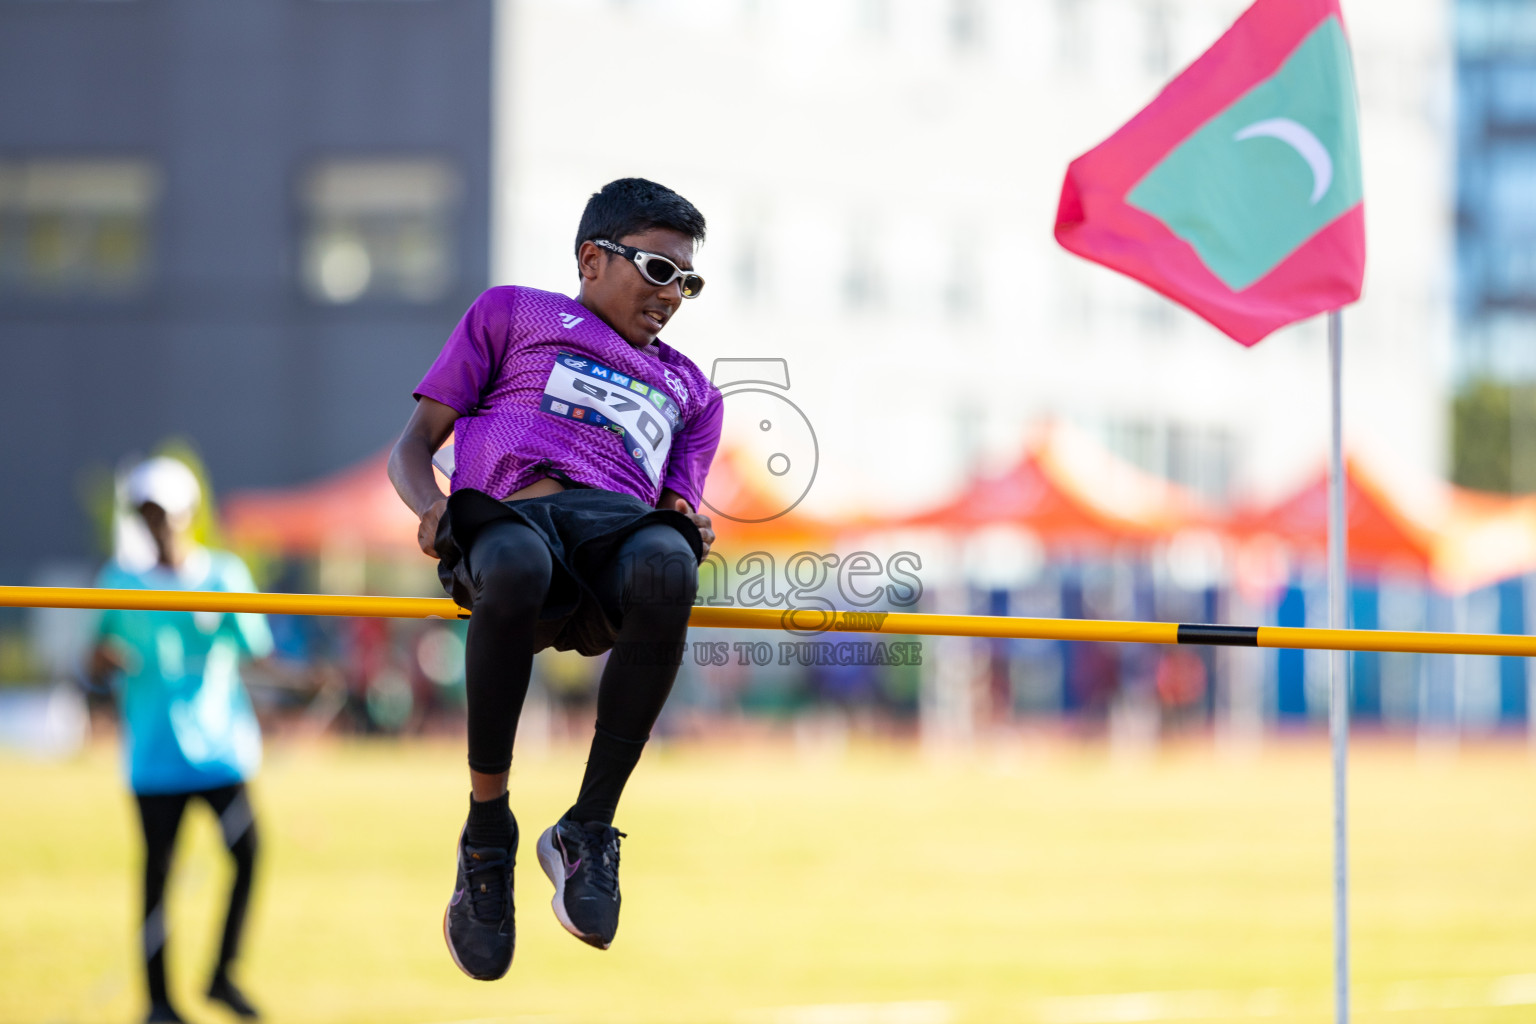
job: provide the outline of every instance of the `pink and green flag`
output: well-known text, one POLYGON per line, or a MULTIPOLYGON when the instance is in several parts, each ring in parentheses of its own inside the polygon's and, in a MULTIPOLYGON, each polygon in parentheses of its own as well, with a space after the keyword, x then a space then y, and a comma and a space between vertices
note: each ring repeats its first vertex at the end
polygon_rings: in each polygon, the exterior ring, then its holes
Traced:
POLYGON ((1363 202, 1355 91, 1349 48, 1337 0, 1257 0, 1206 53, 1169 84, 1152 103, 1104 143, 1070 163, 1057 213, 1056 238, 1066 249, 1133 277, 1192 310, 1244 345, 1253 345, 1281 326, 1354 302, 1360 296, 1365 258, 1363 202))

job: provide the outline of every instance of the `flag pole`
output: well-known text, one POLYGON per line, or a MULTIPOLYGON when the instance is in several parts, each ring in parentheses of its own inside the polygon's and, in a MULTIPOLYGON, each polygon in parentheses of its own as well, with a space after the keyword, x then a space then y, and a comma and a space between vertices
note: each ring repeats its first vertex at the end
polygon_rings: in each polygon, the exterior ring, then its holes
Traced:
MULTIPOLYGON (((1332 756, 1334 857, 1333 862, 1335 1005, 1335 1024, 1348 1024, 1350 1013, 1349 939, 1348 922, 1347 769, 1349 722, 1349 688, 1347 655, 1340 650, 1329 653, 1330 699, 1329 718, 1332 756)), ((1346 477, 1342 439, 1342 332, 1341 311, 1328 312, 1331 432, 1328 489, 1328 601, 1330 626, 1336 630, 1348 627, 1346 565, 1347 523, 1345 503, 1346 477)))

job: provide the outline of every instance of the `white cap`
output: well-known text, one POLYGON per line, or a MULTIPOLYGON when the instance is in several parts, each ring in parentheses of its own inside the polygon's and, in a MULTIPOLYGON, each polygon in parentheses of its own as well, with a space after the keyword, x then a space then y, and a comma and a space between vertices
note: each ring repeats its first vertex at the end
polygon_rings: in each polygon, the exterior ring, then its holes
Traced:
POLYGON ((195 509, 201 499, 201 490, 195 475, 184 462, 167 456, 160 456, 148 460, 135 467, 128 476, 126 492, 129 505, 136 508, 148 502, 158 505, 171 517, 186 516, 195 509))

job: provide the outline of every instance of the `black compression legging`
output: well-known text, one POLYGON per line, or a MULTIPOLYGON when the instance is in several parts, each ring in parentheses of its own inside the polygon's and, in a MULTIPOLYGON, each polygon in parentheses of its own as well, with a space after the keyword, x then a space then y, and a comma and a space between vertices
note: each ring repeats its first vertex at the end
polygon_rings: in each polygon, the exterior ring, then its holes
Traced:
MULTIPOLYGON (((554 563, 540 536, 523 523, 504 519, 483 528, 473 541, 466 564, 475 590, 466 649, 466 690, 470 768, 492 774, 509 769, 516 728, 529 683, 535 623, 551 581, 554 563)), ((669 524, 653 524, 641 528, 624 541, 594 589, 620 595, 623 623, 600 681, 596 728, 622 740, 637 743, 645 741, 670 691, 680 660, 690 608, 697 588, 696 559, 685 537, 669 524)))
POLYGON ((203 791, 169 794, 136 794, 145 841, 142 944, 150 999, 158 1005, 167 1001, 165 965, 166 924, 164 894, 179 825, 189 799, 203 799, 217 815, 224 840, 236 865, 219 955, 213 976, 222 976, 237 956, 250 895, 257 849, 257 833, 245 785, 237 784, 203 791))

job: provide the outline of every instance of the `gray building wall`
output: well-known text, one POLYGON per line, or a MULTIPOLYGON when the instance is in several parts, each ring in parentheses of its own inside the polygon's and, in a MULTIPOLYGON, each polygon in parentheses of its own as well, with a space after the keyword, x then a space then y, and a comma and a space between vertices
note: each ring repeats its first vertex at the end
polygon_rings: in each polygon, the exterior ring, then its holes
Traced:
POLYGON ((83 473, 178 434, 199 447, 219 491, 302 482, 375 453, 391 442, 411 410, 410 392, 465 307, 488 282, 491 121, 491 0, 124 0, 120 2, 0 3, 0 158, 141 157, 157 167, 161 186, 148 232, 152 270, 139 293, 124 297, 0 294, 0 557, 0 583, 22 582, 45 562, 92 557, 92 535, 79 491, 83 473), (299 197, 305 169, 326 158, 437 157, 456 168, 463 190, 450 226, 455 271, 445 292, 426 303, 375 297, 338 305, 318 302, 300 286, 299 267, 304 215, 299 197))

